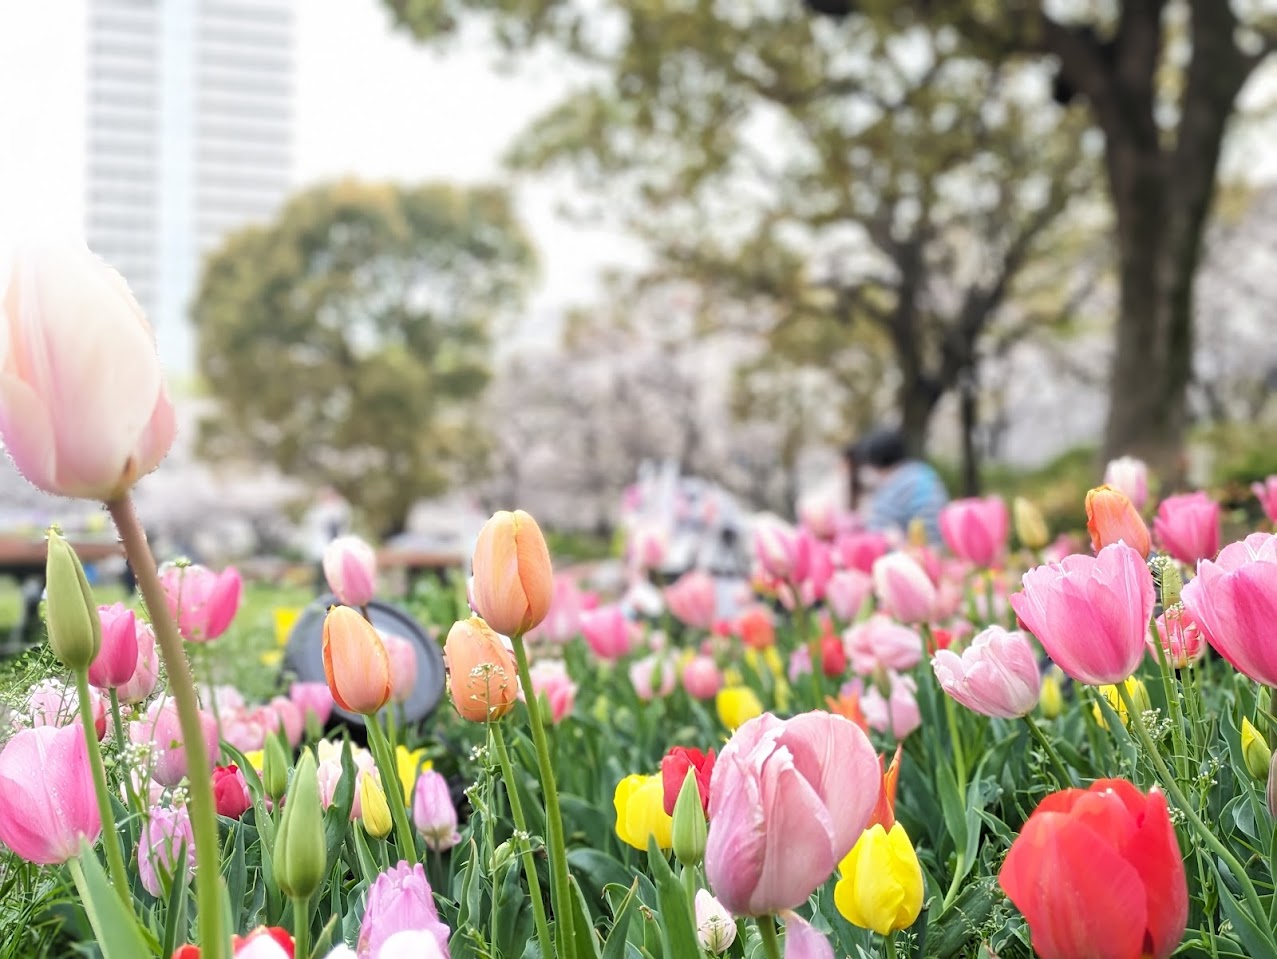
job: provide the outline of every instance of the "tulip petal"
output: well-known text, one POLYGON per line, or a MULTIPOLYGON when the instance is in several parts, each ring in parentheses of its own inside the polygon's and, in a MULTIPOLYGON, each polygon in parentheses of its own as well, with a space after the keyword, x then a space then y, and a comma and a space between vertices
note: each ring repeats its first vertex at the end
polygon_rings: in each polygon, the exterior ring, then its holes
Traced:
POLYGON ((853 723, 843 717, 823 712, 809 712, 794 717, 787 722, 778 742, 792 753, 794 766, 812 787, 831 817, 833 852, 835 863, 849 851, 869 823, 881 791, 881 774, 878 759, 865 733, 853 723))
POLYGON ((34 391, 18 378, 0 372, 0 437, 19 472, 34 486, 46 490, 56 488, 56 453, 53 436, 53 427, 47 409, 34 391))
POLYGON ((794 912, 785 914, 785 938, 784 959, 834 959, 834 951, 826 936, 818 931, 794 912))

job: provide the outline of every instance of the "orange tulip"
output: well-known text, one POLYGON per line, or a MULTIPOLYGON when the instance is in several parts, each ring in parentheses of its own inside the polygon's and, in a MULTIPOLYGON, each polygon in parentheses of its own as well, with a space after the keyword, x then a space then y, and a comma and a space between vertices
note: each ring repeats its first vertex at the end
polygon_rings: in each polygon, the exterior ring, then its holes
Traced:
MULTIPOLYGON (((903 747, 901 743, 897 749, 892 761, 882 774, 882 790, 870 824, 881 824, 886 832, 890 832, 895 823, 894 808, 903 747)), ((879 764, 881 770, 884 763, 884 756, 879 754, 879 764)))
POLYGON ((473 554, 473 596, 476 609, 495 631, 510 636, 520 635, 537 626, 547 615, 553 593, 553 575, 547 546, 537 522, 526 511, 498 511, 485 524, 478 537, 473 554))
POLYGON ((450 691, 455 708, 464 719, 475 722, 485 722, 501 718, 511 710, 518 697, 517 668, 511 653, 491 627, 478 616, 456 622, 449 632, 444 649, 450 677, 450 691))
POLYGON ((1085 506, 1088 520, 1087 525, 1094 549, 1098 552, 1101 548, 1121 541, 1147 558, 1151 548, 1151 538, 1146 525, 1131 501, 1125 494, 1113 487, 1103 485, 1089 491, 1086 497, 1085 506))
POLYGON ((389 700, 392 689, 389 658, 378 632, 355 610, 346 606, 334 606, 327 615, 323 627, 323 660, 327 681, 335 702, 346 711, 373 715, 389 700))

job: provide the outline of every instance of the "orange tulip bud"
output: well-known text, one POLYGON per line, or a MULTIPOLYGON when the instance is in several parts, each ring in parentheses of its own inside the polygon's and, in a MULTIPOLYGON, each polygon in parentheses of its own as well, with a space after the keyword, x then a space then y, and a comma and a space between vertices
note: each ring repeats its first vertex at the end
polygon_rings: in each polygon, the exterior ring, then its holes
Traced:
POLYGON ((515 636, 526 632, 540 623, 548 613, 553 591, 553 575, 547 546, 537 522, 526 512, 520 510, 513 512, 499 511, 489 519, 478 536, 473 555, 473 596, 476 609, 492 628, 503 635, 515 636))
POLYGON ((491 627, 477 616, 456 622, 449 632, 444 648, 450 679, 450 691, 455 708, 464 719, 475 722, 485 722, 501 718, 511 710, 518 697, 517 667, 511 653, 491 627))
POLYGON ((327 681, 335 702, 344 710, 369 715, 375 714, 389 699, 392 691, 389 658, 378 632, 355 610, 346 606, 334 606, 327 615, 323 627, 323 660, 327 681))
MULTIPOLYGON (((900 767, 903 745, 898 746, 891 763, 882 774, 882 789, 869 826, 880 823, 889 833, 895 823, 894 806, 900 767)), ((881 771, 884 761, 884 756, 879 754, 879 765, 881 771)))
POLYGON ((1087 526, 1091 536, 1094 549, 1098 552, 1101 548, 1121 541, 1137 551, 1146 559, 1151 549, 1151 539, 1146 525, 1131 501, 1125 494, 1113 487, 1104 485, 1088 491, 1085 504, 1088 521, 1087 526))

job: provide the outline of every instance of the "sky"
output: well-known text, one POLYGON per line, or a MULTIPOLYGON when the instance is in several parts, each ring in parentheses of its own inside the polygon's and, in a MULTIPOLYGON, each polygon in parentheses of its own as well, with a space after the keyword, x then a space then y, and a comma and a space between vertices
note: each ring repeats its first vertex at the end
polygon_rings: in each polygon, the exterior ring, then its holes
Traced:
MULTIPOLYGON (((347 175, 370 179, 484 181, 501 175, 500 156, 515 134, 532 118, 564 94, 569 80, 553 61, 533 63, 514 76, 495 70, 489 53, 473 43, 446 54, 426 50, 402 32, 394 31, 380 0, 297 0, 293 181, 296 187, 347 175)), ((84 188, 86 0, 0 0, 0 235, 35 228, 63 233, 83 231, 84 188)), ((596 280, 602 267, 635 263, 637 250, 618 235, 571 226, 555 214, 564 196, 565 184, 521 183, 518 189, 520 210, 541 254, 541 282, 528 309, 525 337, 550 340, 565 307, 592 302, 600 291, 596 280)))

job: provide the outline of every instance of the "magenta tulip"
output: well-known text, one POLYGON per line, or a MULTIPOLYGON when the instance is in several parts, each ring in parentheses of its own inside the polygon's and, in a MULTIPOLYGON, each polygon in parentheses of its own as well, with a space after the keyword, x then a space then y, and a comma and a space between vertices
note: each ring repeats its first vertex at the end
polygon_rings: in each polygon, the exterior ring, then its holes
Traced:
POLYGON ((85 739, 79 725, 64 727, 45 726, 17 732, 0 752, 0 840, 23 859, 43 865, 62 864, 79 853, 81 841, 95 842, 102 829, 85 739))
POLYGON ((139 305, 121 276, 79 242, 19 249, 10 259, 7 272, 0 266, 0 438, 18 470, 35 486, 53 495, 110 501, 126 493, 140 478, 155 469, 171 447, 175 430, 174 412, 163 382, 154 337, 139 305))
POLYGON ((1010 526, 1010 517, 1005 501, 997 495, 983 498, 970 498, 953 501, 940 510, 938 522, 945 543, 954 555, 978 567, 989 568, 999 564, 1006 549, 1010 526))
POLYGON ((605 661, 611 661, 622 658, 631 651, 634 641, 634 625, 629 621, 620 607, 616 605, 610 605, 582 613, 581 618, 581 629, 588 644, 597 657, 605 661))
POLYGON ((403 860, 395 867, 379 874, 368 890, 364 916, 360 928, 358 951, 360 956, 378 956, 386 940, 396 933, 407 931, 427 932, 433 935, 442 954, 448 956, 449 929, 439 920, 430 884, 421 865, 411 866, 403 860))
POLYGON ((835 953, 827 937, 795 913, 790 912, 785 917, 785 942, 784 959, 835 959, 835 953))
POLYGON ((1169 497, 1160 504, 1155 518, 1153 531, 1163 549, 1176 559, 1188 564, 1195 564, 1200 560, 1213 558, 1219 549, 1220 525, 1220 505, 1201 491, 1193 493, 1169 497))
POLYGON ((1138 511, 1143 509, 1148 497, 1148 468, 1145 462, 1133 457, 1125 456, 1108 462, 1102 482, 1124 493, 1138 511))
POLYGON ((875 561, 872 574, 875 591, 884 610, 902 622, 910 624, 926 622, 932 618, 937 600, 936 586, 923 567, 912 555, 899 551, 884 555, 875 561))
POLYGON ((461 838, 457 829, 458 817, 446 779, 439 773, 432 770, 424 770, 419 774, 415 787, 412 804, 412 815, 414 826, 423 837, 427 847, 436 852, 447 850, 458 844, 461 838))
POLYGON ((1277 535, 1254 532, 1243 541, 1225 546, 1215 561, 1200 562, 1197 576, 1183 588, 1182 599, 1185 608, 1213 648, 1241 673, 1265 685, 1277 687, 1277 535))
POLYGON ((166 564, 161 571, 161 579, 170 611, 174 617, 183 638, 191 642, 206 642, 221 636, 230 625, 239 607, 242 585, 240 574, 234 567, 228 567, 219 575, 200 565, 166 564))
POLYGON ((863 622, 848 629, 844 636, 845 647, 854 672, 863 675, 870 675, 883 668, 901 671, 911 669, 921 661, 923 654, 923 643, 918 633, 882 614, 875 614, 863 622))
POLYGON ((120 603, 107 606, 98 606, 98 613, 102 626, 102 642, 99 652, 88 669, 89 683, 100 689, 117 688, 125 684, 135 675, 139 660, 138 621, 133 611, 120 603))
POLYGON ((1255 482, 1251 488, 1265 514, 1272 523, 1277 524, 1277 474, 1268 477, 1262 482, 1255 482))
POLYGON ((718 756, 711 779, 708 839, 704 859, 706 875, 715 897, 736 916, 771 914, 800 906, 829 877, 868 824, 882 788, 878 760, 865 734, 849 720, 825 712, 811 712, 783 721, 768 713, 741 724, 718 756))
POLYGON ((1145 652, 1145 639, 1156 598, 1152 577, 1140 553, 1121 542, 1101 548, 1097 556, 1070 555, 1059 563, 1040 566, 1023 574, 1023 590, 1009 597, 1012 606, 1021 621, 1040 642, 1050 657, 1073 679, 1092 686, 1121 683, 1134 672, 1145 652))
MULTIPOLYGON (((1158 639, 1168 663, 1175 669, 1181 669, 1200 660, 1205 653, 1206 645, 1200 629, 1188 611, 1181 603, 1168 608, 1156 620, 1158 639)), ((1156 659, 1160 655, 1150 634, 1146 639, 1151 656, 1156 659)))
POLYGON ((373 600, 376 589, 377 565, 376 553, 368 543, 359 537, 347 534, 332 540, 324 550, 322 565, 328 587, 342 605, 364 607, 373 600))
POLYGON ((664 590, 664 597, 670 613, 683 624, 694 629, 708 630, 713 626, 717 609, 717 588, 713 576, 701 570, 693 570, 685 574, 664 590))
POLYGON ((305 715, 301 708, 289 698, 277 696, 260 709, 264 726, 272 732, 282 731, 289 746, 295 749, 300 745, 305 729, 305 715))
POLYGON ((998 626, 990 626, 975 637, 961 655, 947 649, 938 650, 932 660, 932 667, 942 690, 959 703, 973 711, 990 717, 1017 718, 1030 712, 1038 705, 1041 683, 1035 650, 1023 633, 1008 631, 998 626))
POLYGON ((872 579, 868 574, 856 569, 843 569, 832 572, 825 587, 825 600, 836 617, 843 622, 849 622, 855 619, 874 589, 872 579))

